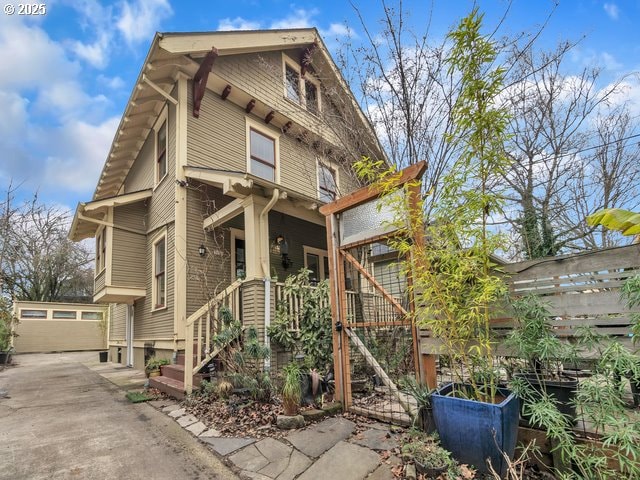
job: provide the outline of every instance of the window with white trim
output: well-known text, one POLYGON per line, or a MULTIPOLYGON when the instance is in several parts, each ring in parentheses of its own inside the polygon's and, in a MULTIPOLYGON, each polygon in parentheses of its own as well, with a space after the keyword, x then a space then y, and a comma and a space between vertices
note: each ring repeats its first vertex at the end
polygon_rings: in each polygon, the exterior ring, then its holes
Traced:
POLYGON ((168 125, 166 108, 161 114, 154 128, 155 136, 155 168, 154 166, 155 176, 154 181, 157 186, 167 174, 168 170, 168 136, 167 131, 168 125))
POLYGON ((153 298, 153 309, 160 309, 166 307, 166 251, 166 235, 164 235, 153 243, 153 290, 152 294, 153 298))
POLYGON ((106 228, 103 227, 96 237, 96 263, 95 274, 97 275, 102 272, 106 266, 106 228))
POLYGON ((336 170, 320 162, 318 162, 318 197, 321 201, 328 202, 334 201, 337 197, 337 187, 336 170))
POLYGON ((252 174, 270 181, 276 182, 276 153, 277 143, 276 139, 265 134, 250 126, 249 131, 249 170, 252 174))
POLYGON ((287 63, 285 63, 285 82, 286 94, 287 98, 297 103, 301 103, 300 86, 300 75, 298 71, 293 67, 287 63))
POLYGON ((305 268, 311 271, 309 277, 312 284, 329 278, 329 269, 328 254, 326 250, 318 249, 313 247, 303 246, 304 256, 304 264, 305 268))
POLYGON ((312 75, 306 70, 304 77, 301 73, 300 66, 290 58, 283 54, 284 93, 286 98, 302 106, 312 113, 317 114, 321 111, 320 88, 320 84, 318 80, 312 77, 312 75))

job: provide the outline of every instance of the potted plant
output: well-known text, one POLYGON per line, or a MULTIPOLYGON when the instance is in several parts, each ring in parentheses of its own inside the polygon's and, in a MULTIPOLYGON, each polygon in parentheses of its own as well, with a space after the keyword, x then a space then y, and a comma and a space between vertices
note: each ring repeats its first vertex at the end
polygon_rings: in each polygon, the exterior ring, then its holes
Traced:
POLYGON ((514 325, 505 342, 505 346, 511 349, 515 356, 525 361, 526 365, 519 371, 514 372, 516 383, 520 382, 522 388, 518 388, 522 402, 522 415, 524 420, 528 422, 530 415, 530 405, 536 402, 544 395, 549 397, 557 406, 559 411, 573 422, 576 420, 575 395, 578 385, 578 378, 563 371, 564 364, 577 361, 577 349, 558 338, 549 322, 550 313, 547 305, 537 295, 528 295, 512 301, 514 325))
POLYGON ((296 415, 298 411, 302 397, 301 378, 301 370, 299 365, 295 362, 291 362, 283 368, 283 377, 282 396, 283 400, 284 414, 289 416, 296 415))
POLYGON ((152 357, 150 357, 145 367, 145 372, 147 375, 147 377, 155 377, 160 376, 161 372, 161 366, 170 364, 167 359, 152 357))
POLYGON ((448 36, 452 46, 447 61, 451 74, 458 78, 459 90, 452 114, 453 131, 448 139, 459 148, 460 154, 440 183, 438 201, 433 206, 428 221, 424 220, 423 196, 411 182, 404 185, 404 195, 396 195, 398 175, 395 171, 379 173, 384 164, 365 159, 356 165, 365 179, 378 179, 377 188, 383 192, 383 201, 396 213, 393 224, 397 232, 386 240, 400 258, 409 258, 404 272, 412 278, 411 288, 416 297, 416 324, 430 334, 435 354, 447 355, 451 362, 454 381, 430 395, 435 423, 443 446, 460 462, 474 465, 483 473, 490 473, 488 462, 503 476, 509 464, 504 455, 514 458, 519 416, 518 398, 511 392, 496 385, 495 375, 471 375, 478 365, 492 365, 494 358, 494 341, 491 330, 491 320, 496 308, 508 294, 508 289, 493 260, 493 253, 506 246, 506 239, 491 228, 491 218, 501 214, 505 199, 497 175, 509 169, 510 161, 504 149, 508 116, 495 98, 503 89, 504 70, 495 67, 497 54, 493 41, 480 33, 482 17, 475 8, 448 36), (479 378, 489 380, 489 385, 479 382, 479 378))
MULTIPOLYGON (((455 463, 451 457, 450 453, 439 445, 433 438, 419 432, 411 431, 409 434, 409 441, 403 444, 401 448, 401 455, 405 461, 409 461, 414 463, 417 472, 426 476, 426 478, 440 478, 441 475, 450 470, 457 470, 455 463)), ((458 475, 454 475, 453 478, 458 475)))
POLYGON ((16 336, 15 327, 18 322, 16 318, 13 314, 6 299, 0 297, 0 365, 5 365, 11 363, 11 353, 13 350, 12 340, 16 336))

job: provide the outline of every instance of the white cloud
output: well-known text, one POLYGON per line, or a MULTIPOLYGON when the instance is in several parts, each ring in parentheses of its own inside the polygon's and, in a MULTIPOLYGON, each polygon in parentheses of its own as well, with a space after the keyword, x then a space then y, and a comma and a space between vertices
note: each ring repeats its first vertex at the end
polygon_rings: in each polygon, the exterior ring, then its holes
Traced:
POLYGON ((57 81, 70 79, 77 76, 80 70, 78 64, 68 59, 62 46, 50 39, 41 28, 23 23, 19 17, 0 15, 0 22, 0 88, 14 88, 23 90, 41 87, 57 81))
POLYGON ((15 92, 10 92, 0 91, 0 104, 3 108, 2 116, 0 114, 0 132, 8 140, 12 139, 20 143, 20 138, 25 130, 28 116, 27 111, 28 101, 15 92))
POLYGON ((295 10, 290 14, 282 19, 271 22, 270 28, 277 29, 306 28, 313 25, 312 18, 319 13, 317 9, 308 10, 300 8, 295 10))
POLYGON ((611 19, 616 20, 619 18, 619 8, 616 4, 612 3, 604 3, 603 7, 606 13, 611 19))
POLYGON ((321 30, 321 35, 325 38, 348 37, 354 38, 358 38, 356 32, 346 25, 338 23, 331 23, 328 30, 321 30))
POLYGON ((105 86, 113 90, 118 90, 122 89, 125 85, 124 81, 121 77, 117 76, 113 77, 109 77, 102 75, 98 75, 97 80, 100 84, 105 86))
POLYGON ((260 22, 247 20, 241 17, 237 17, 233 19, 225 18, 219 21, 218 26, 218 30, 228 31, 237 30, 255 30, 260 28, 260 22))
POLYGON ((50 156, 46 158, 42 174, 48 185, 55 185, 55 188, 84 193, 94 188, 120 119, 113 116, 97 125, 93 125, 80 120, 74 120, 70 121, 51 134, 56 137, 55 143, 59 145, 50 156))
POLYGON ((72 42, 72 49, 76 55, 96 68, 101 69, 105 68, 109 64, 109 59, 108 55, 110 51, 110 45, 111 37, 104 32, 94 43, 88 44, 77 41, 72 42))
POLYGON ((571 50, 570 57, 572 61, 582 68, 588 68, 596 66, 610 72, 619 72, 623 66, 611 53, 605 51, 599 52, 590 49, 584 50, 577 47, 571 50))
POLYGON ((131 2, 123 1, 120 16, 116 21, 117 28, 121 33, 128 44, 137 43, 141 41, 150 41, 151 37, 157 30, 162 20, 172 15, 173 11, 167 0, 135 0, 131 2))

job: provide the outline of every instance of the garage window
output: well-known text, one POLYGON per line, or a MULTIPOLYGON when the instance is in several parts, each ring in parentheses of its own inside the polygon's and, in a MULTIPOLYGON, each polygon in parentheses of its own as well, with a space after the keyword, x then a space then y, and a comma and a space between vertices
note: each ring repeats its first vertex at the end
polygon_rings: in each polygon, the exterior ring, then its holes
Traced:
POLYGON ((74 311, 53 311, 53 318, 56 319, 74 319, 74 321, 77 317, 77 313, 74 311))
POLYGON ((30 310, 24 309, 22 310, 21 311, 21 318, 33 319, 33 318, 37 319, 46 318, 47 316, 47 311, 45 310, 30 310))

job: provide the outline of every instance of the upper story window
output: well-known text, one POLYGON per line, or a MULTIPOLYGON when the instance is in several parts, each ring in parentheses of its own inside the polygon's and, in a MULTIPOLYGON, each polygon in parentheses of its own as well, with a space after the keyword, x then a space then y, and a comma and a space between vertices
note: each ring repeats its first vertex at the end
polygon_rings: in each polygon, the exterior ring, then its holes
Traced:
POLYGON ((106 228, 103 228, 100 232, 96 237, 96 275, 100 273, 106 266, 106 228))
POLYGON ((311 76, 308 72, 302 77, 299 66, 287 56, 283 54, 284 75, 285 85, 285 97, 301 105, 311 113, 318 114, 321 106, 319 93, 320 89, 319 82, 311 76))
POLYGON ((318 161, 318 197, 321 201, 328 202, 334 201, 337 197, 337 188, 336 171, 332 168, 318 161))
POLYGON ((166 235, 162 235, 153 245, 153 273, 154 277, 153 292, 153 308, 156 309, 166 308, 166 235))
POLYGON ((301 99, 300 92, 300 76, 299 72, 290 65, 285 63, 285 78, 286 94, 289 99, 298 103, 300 103, 301 99))
POLYGON ((155 136, 155 180, 154 178, 155 185, 159 184, 166 175, 168 170, 168 146, 167 123, 167 114, 165 109, 160 116, 154 128, 155 136))
POLYGON ((273 182, 277 181, 276 171, 277 163, 277 159, 278 139, 260 131, 250 125, 248 128, 248 159, 249 163, 248 168, 249 172, 257 176, 273 182))

